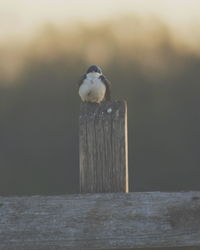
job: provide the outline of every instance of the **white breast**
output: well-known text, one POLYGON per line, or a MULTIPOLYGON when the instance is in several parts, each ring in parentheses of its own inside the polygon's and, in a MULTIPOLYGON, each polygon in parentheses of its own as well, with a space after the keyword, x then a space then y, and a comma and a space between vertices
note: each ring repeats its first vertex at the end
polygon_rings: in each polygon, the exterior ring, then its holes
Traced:
POLYGON ((104 84, 99 77, 101 75, 98 73, 89 73, 86 78, 81 85, 79 89, 79 94, 82 100, 82 101, 93 102, 97 102, 97 103, 101 102, 104 98, 106 90, 106 88, 104 84))

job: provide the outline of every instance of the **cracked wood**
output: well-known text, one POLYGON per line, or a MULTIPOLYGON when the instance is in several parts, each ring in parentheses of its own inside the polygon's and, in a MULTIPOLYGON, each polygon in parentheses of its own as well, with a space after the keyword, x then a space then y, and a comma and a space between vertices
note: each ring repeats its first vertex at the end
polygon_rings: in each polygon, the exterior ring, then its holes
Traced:
POLYGON ((128 192, 128 182, 127 137, 127 106, 125 101, 107 101, 99 104, 97 103, 81 103, 80 109, 79 126, 79 140, 80 162, 80 191, 83 193, 106 192, 128 192))
POLYGON ((137 193, 78 194, 74 195, 53 196, 11 197, 0 197, 0 249, 5 250, 54 250, 75 249, 79 250, 110 249, 135 249, 142 248, 149 249, 154 248, 161 249, 167 247, 183 247, 187 250, 200 248, 200 191, 192 192, 168 193, 153 192, 137 193))

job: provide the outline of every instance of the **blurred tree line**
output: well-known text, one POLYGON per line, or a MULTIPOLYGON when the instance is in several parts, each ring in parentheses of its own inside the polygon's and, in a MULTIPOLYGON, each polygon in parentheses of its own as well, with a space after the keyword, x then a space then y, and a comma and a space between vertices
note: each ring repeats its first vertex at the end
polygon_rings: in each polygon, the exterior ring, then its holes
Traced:
POLYGON ((167 25, 155 18, 145 20, 138 17, 127 17, 88 26, 81 23, 70 26, 57 27, 51 24, 47 25, 27 43, 12 41, 0 46, 0 195, 51 194, 74 193, 79 191, 78 128, 79 102, 77 81, 90 64, 98 64, 103 68, 105 75, 112 81, 112 93, 113 99, 126 99, 128 103, 129 149, 129 165, 130 191, 140 191, 149 190, 170 191, 200 189, 199 174, 200 148, 199 143, 200 116, 199 112, 200 100, 199 96, 200 90, 199 80, 200 76, 200 57, 192 51, 177 37, 173 35, 167 25))

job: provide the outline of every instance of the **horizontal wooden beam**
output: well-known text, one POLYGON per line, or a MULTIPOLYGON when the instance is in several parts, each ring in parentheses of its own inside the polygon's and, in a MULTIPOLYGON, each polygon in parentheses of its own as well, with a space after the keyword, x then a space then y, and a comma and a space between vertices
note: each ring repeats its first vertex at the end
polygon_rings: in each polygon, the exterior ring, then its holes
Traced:
POLYGON ((78 195, 55 196, 7 197, 0 197, 0 249, 8 250, 17 249, 23 250, 58 249, 130 249, 143 248, 186 247, 200 247, 200 191, 194 192, 165 193, 157 192, 135 193, 82 194, 78 195))

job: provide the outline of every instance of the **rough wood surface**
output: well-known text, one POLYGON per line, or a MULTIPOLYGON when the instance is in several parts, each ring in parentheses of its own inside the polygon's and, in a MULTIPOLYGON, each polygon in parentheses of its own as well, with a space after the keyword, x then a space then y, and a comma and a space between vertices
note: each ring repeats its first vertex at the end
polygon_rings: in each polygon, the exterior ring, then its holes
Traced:
POLYGON ((107 101, 99 104, 95 103, 81 103, 79 123, 79 135, 80 167, 80 191, 83 193, 112 192, 128 192, 128 171, 127 148, 127 110, 125 101, 107 101))
POLYGON ((0 197, 0 249, 5 250, 47 250, 57 249, 61 250, 68 249, 133 249, 137 248, 170 247, 188 247, 185 249, 194 249, 190 247, 200 247, 200 191, 195 192, 167 193, 154 192, 144 193, 128 193, 88 194, 46 197, 37 196, 29 197, 0 197))

